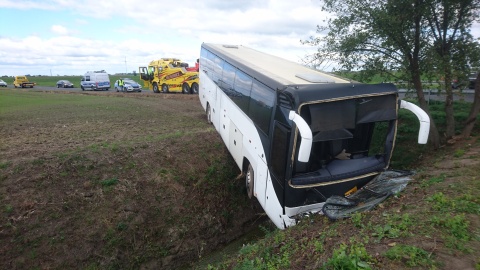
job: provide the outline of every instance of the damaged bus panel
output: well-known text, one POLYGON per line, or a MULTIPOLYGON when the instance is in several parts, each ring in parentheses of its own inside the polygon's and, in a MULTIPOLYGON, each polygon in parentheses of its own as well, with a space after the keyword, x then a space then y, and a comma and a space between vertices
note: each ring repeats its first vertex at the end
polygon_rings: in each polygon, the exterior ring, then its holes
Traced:
POLYGON ((256 198, 275 225, 282 229, 296 224, 296 217, 304 213, 320 212, 326 200, 333 196, 348 197, 371 181, 374 177, 387 170, 395 145, 399 109, 407 109, 416 115, 420 123, 418 143, 427 143, 430 123, 428 115, 416 105, 399 99, 396 87, 392 84, 364 84, 353 82, 274 56, 243 46, 211 44, 203 43, 201 49, 199 98, 209 121, 217 130, 239 168, 245 175, 245 183, 248 195, 256 198))

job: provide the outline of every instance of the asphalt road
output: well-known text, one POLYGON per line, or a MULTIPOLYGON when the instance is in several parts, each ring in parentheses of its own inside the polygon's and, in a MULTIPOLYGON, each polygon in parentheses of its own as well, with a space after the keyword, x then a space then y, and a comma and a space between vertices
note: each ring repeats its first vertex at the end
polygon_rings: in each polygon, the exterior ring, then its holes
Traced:
MULTIPOLYGON (((82 89, 80 88, 61 88, 45 86, 35 86, 33 89, 51 91, 62 91, 81 92, 116 92, 115 90, 111 88, 110 90, 106 91, 98 91, 88 90, 82 91, 82 89)), ((144 93, 153 93, 152 91, 147 89, 148 90, 142 90, 142 92, 127 92, 130 93, 135 93, 139 94, 144 93)), ((32 88, 25 88, 27 89, 31 89, 32 88)))

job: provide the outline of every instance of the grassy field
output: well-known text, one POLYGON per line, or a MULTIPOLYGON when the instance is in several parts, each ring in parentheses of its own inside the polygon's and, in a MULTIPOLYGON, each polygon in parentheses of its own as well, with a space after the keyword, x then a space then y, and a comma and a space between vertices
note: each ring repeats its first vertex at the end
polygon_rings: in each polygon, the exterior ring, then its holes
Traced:
MULTIPOLYGON (((197 97, 192 95, 124 95, 116 93, 64 93, 49 91, 0 89, 0 265, 0 269, 155 269, 201 268, 216 269, 411 269, 478 269, 480 261, 480 188, 479 184, 480 144, 478 125, 472 138, 432 153, 428 146, 418 147, 415 116, 402 112, 392 165, 394 169, 414 169, 418 172, 405 191, 390 198, 372 211, 355 215, 350 219, 333 222, 322 216, 313 216, 296 226, 283 231, 275 230, 268 221, 261 224, 261 229, 266 236, 259 241, 247 243, 226 260, 199 267, 198 260, 258 226, 258 221, 265 214, 256 201, 247 199, 243 180, 237 178, 239 171, 217 132, 208 124, 197 97)), ((463 120, 469 109, 468 103, 456 103, 457 121, 463 120)), ((444 117, 440 103, 432 104, 432 114, 441 124, 444 117)))
MULTIPOLYGON (((26 76, 30 82, 35 82, 37 86, 42 86, 55 87, 57 82, 60 80, 68 80, 73 83, 75 87, 79 87, 82 76, 34 76, 36 77, 30 76, 26 76)), ((143 86, 143 84, 139 76, 127 75, 109 75, 111 86, 120 78, 130 78, 139 83, 143 86)), ((9 86, 13 85, 14 77, 4 77, 0 79, 5 81, 9 86)))

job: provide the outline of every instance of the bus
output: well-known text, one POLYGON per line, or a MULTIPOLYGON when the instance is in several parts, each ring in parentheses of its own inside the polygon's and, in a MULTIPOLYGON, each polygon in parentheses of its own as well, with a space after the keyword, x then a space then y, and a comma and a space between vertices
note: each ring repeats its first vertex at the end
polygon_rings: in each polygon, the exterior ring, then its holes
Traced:
POLYGON ((295 225, 302 215, 321 212, 324 203, 331 196, 350 196, 378 175, 388 169, 395 143, 399 109, 404 108, 413 112, 420 121, 418 142, 423 144, 427 142, 430 124, 428 115, 416 105, 399 99, 398 92, 394 84, 362 84, 334 76, 245 46, 203 43, 201 47, 199 73, 200 79, 199 98, 208 120, 216 129, 245 178, 246 193, 251 198, 255 197, 274 224, 281 229, 295 225))

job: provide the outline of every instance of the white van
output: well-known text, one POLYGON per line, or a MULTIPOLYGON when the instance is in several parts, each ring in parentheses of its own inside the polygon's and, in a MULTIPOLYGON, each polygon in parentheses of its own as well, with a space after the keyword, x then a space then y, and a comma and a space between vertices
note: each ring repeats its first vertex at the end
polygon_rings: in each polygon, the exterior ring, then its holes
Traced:
POLYGON ((86 90, 107 90, 107 92, 110 88, 110 82, 109 75, 103 70, 99 71, 87 71, 81 80, 80 84, 83 91, 86 90))

